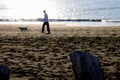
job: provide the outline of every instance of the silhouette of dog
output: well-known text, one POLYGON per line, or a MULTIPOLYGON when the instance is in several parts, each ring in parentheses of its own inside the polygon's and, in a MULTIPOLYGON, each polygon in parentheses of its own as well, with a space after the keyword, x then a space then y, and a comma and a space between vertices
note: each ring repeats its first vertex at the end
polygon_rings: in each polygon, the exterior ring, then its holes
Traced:
POLYGON ((29 31, 27 27, 21 27, 17 28, 21 31, 25 31, 23 32, 29 31))

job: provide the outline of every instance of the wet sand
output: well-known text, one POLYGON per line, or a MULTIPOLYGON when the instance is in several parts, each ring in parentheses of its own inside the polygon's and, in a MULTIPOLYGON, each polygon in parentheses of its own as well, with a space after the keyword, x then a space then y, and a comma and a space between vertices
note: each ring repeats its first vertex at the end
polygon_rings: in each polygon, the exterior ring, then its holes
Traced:
POLYGON ((0 24, 0 65, 4 65, 9 67, 11 71, 10 76, 10 80, 41 80, 39 79, 48 80, 75 80, 73 71, 72 70, 72 64, 69 57, 71 51, 76 50, 87 52, 99 58, 105 77, 109 80, 111 80, 115 79, 115 78, 114 74, 116 70, 120 71, 120 26, 99 26, 101 27, 93 26, 95 27, 89 26, 67 26, 63 24, 52 24, 50 25, 51 29, 51 34, 49 35, 45 33, 41 33, 41 25, 35 24, 0 24), (18 27, 22 27, 20 26, 27 26, 29 31, 27 32, 21 32, 18 28, 18 27))

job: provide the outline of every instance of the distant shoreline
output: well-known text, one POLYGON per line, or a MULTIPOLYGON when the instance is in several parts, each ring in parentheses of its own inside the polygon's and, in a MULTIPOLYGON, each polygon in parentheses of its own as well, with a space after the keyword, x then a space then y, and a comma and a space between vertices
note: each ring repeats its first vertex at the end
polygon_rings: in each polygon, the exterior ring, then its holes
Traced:
MULTIPOLYGON (((97 21, 50 21, 50 24, 63 24, 69 26, 120 26, 120 21, 104 20, 99 22, 97 21)), ((41 24, 44 22, 40 21, 0 21, 0 24, 41 24)))
MULTIPOLYGON (((81 19, 77 18, 79 19, 49 19, 49 21, 56 22, 70 21, 77 22, 89 21, 92 22, 101 22, 103 20, 101 19, 81 19)), ((0 19, 0 21, 5 21, 9 22, 14 21, 14 22, 21 21, 43 21, 43 19, 41 18, 37 18, 35 19, 0 19)))

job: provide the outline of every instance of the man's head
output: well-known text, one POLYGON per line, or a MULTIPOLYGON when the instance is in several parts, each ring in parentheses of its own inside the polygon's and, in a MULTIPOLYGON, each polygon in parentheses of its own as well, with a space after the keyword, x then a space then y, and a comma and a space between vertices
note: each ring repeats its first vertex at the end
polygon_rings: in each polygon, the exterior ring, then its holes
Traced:
POLYGON ((45 12, 47 11, 43 10, 44 13, 47 13, 45 12))

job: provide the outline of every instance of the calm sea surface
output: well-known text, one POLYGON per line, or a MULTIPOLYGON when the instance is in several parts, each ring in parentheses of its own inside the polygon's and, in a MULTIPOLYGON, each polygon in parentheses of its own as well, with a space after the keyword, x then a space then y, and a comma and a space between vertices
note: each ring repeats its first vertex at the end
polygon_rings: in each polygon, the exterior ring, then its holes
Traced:
POLYGON ((109 20, 118 20, 119 23, 120 17, 120 0, 0 0, 0 18, 4 19, 8 18, 11 19, 31 19, 42 18, 43 16, 43 10, 46 10, 48 14, 50 19, 92 19, 109 20))
POLYGON ((111 20, 116 19, 120 19, 120 0, 53 0, 56 1, 58 5, 56 5, 58 11, 57 12, 58 18, 76 18, 91 19, 113 19, 111 20))

